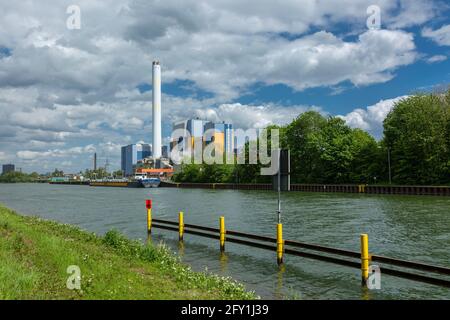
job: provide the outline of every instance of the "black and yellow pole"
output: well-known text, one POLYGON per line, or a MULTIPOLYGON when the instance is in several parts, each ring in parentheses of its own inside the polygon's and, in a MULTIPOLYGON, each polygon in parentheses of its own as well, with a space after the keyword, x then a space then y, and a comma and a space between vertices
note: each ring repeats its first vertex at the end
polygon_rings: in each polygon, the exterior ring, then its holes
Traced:
POLYGON ((277 162, 278 169, 277 178, 278 203, 277 218, 278 221, 277 226, 277 261, 278 265, 282 265, 283 261, 284 244, 282 231, 281 214, 281 170, 280 165, 281 149, 278 149, 277 162))
POLYGON ((183 213, 181 210, 179 213, 179 241, 183 241, 184 228, 184 224, 183 213))
POLYGON ((225 219, 222 215, 219 220, 220 228, 220 248, 221 252, 224 252, 225 248, 225 236, 226 232, 225 227, 225 219))
POLYGON ((151 233, 152 221, 152 200, 148 199, 146 200, 147 216, 147 227, 148 233, 151 233))
POLYGON ((282 227, 282 224, 278 222, 277 227, 277 261, 278 265, 281 265, 283 262, 284 242, 283 239, 282 227))
POLYGON ((370 257, 369 256, 369 252, 368 235, 366 234, 361 234, 360 236, 361 248, 361 268, 362 284, 363 286, 367 285, 367 283, 369 275, 369 261, 370 257))

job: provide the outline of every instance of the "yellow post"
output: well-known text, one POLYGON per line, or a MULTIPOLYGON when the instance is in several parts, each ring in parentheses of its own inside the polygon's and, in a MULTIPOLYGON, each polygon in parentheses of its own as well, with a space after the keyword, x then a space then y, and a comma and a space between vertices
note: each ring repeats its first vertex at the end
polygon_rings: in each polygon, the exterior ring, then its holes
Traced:
POLYGON ((225 236, 226 232, 225 227, 225 220, 223 216, 221 216, 219 220, 220 226, 220 250, 223 252, 225 249, 225 236))
POLYGON ((368 278, 369 274, 369 250, 368 235, 366 234, 362 234, 360 235, 361 247, 361 269, 362 281, 362 285, 366 285, 367 283, 368 278))
POLYGON ((152 221, 152 217, 151 212, 152 214, 152 210, 153 209, 149 208, 147 210, 147 225, 148 233, 151 233, 152 221))
POLYGON ((277 261, 278 265, 281 265, 283 262, 283 258, 284 244, 282 232, 282 225, 283 224, 279 223, 277 225, 277 261))
POLYGON ((151 213, 152 207, 152 201, 151 199, 147 199, 146 201, 147 215, 147 227, 148 233, 151 233, 152 219, 151 213))
POLYGON ((183 213, 181 210, 179 213, 179 241, 183 241, 184 228, 184 224, 183 213))

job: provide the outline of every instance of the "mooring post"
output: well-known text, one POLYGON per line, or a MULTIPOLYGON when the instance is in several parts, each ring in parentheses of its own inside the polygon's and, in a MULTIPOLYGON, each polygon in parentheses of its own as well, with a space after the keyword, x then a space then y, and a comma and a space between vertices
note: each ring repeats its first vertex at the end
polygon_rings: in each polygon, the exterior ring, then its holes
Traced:
POLYGON ((283 224, 279 223, 277 225, 277 261, 278 265, 281 265, 283 262, 283 258, 284 244, 282 232, 282 225, 283 224))
POLYGON ((147 227, 148 233, 151 233, 152 221, 152 200, 148 199, 146 200, 147 216, 147 227))
POLYGON ((226 234, 225 225, 225 219, 222 215, 219 220, 220 228, 220 250, 223 252, 225 249, 225 232, 226 234))
POLYGON ((181 210, 179 213, 179 241, 183 241, 184 228, 184 224, 183 213, 181 210))
POLYGON ((361 268, 362 282, 361 282, 363 286, 367 285, 367 282, 369 274, 369 250, 368 235, 366 234, 361 234, 360 236, 361 248, 361 268))

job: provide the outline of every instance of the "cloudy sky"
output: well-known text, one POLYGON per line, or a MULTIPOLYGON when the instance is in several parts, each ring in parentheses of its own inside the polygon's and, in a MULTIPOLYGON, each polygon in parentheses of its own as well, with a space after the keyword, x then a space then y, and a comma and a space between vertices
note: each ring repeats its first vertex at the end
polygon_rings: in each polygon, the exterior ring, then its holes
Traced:
POLYGON ((285 124, 306 110, 317 110, 325 114, 343 116, 349 125, 367 130, 378 139, 382 133, 382 121, 396 100, 418 91, 431 91, 450 83, 450 6, 447 1, 391 0, 342 0, 332 6, 328 0, 257 0, 253 1, 233 0, 101 0, 58 0, 20 1, 0 0, 0 163, 12 162, 25 171, 48 172, 57 167, 71 173, 91 166, 93 152, 97 152, 102 165, 107 157, 115 170, 120 166, 120 146, 141 141, 151 143, 151 64, 154 59, 161 60, 163 84, 163 135, 168 138, 173 121, 200 116, 205 119, 230 121, 240 128, 263 127, 271 123, 285 124), (373 31, 367 27, 367 9, 371 4, 381 8, 381 28, 373 31), (81 11, 81 29, 71 29, 67 27, 69 5, 77 5, 81 11))

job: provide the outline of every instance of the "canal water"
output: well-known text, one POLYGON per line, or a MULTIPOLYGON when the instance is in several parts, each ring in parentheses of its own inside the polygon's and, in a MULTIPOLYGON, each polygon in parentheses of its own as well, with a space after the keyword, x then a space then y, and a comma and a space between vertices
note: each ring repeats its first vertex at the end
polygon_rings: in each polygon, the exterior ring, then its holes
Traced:
MULTIPOLYGON (((0 184, 0 202, 22 213, 73 224, 100 234, 114 228, 134 239, 146 239, 146 221, 145 198, 153 199, 153 217, 177 221, 179 211, 184 211, 185 223, 217 227, 220 215, 225 216, 227 229, 275 237, 277 194, 269 191, 246 191, 162 188, 144 189, 111 188, 65 185, 31 184, 0 184)), ((282 194, 282 219, 285 239, 289 239, 359 251, 359 234, 369 233, 370 251, 374 254, 450 267, 450 197, 418 196, 371 195, 291 192, 282 194)), ((263 298, 276 299, 450 299, 449 289, 381 274, 381 290, 368 290, 360 287, 360 270, 294 256, 285 255, 285 267, 280 270, 277 265, 275 253, 235 244, 227 243, 225 255, 221 256, 218 241, 186 234, 183 247, 179 245, 177 233, 155 228, 150 239, 155 243, 164 242, 195 270, 200 271, 206 270, 221 275, 230 276, 244 284, 263 298)))

